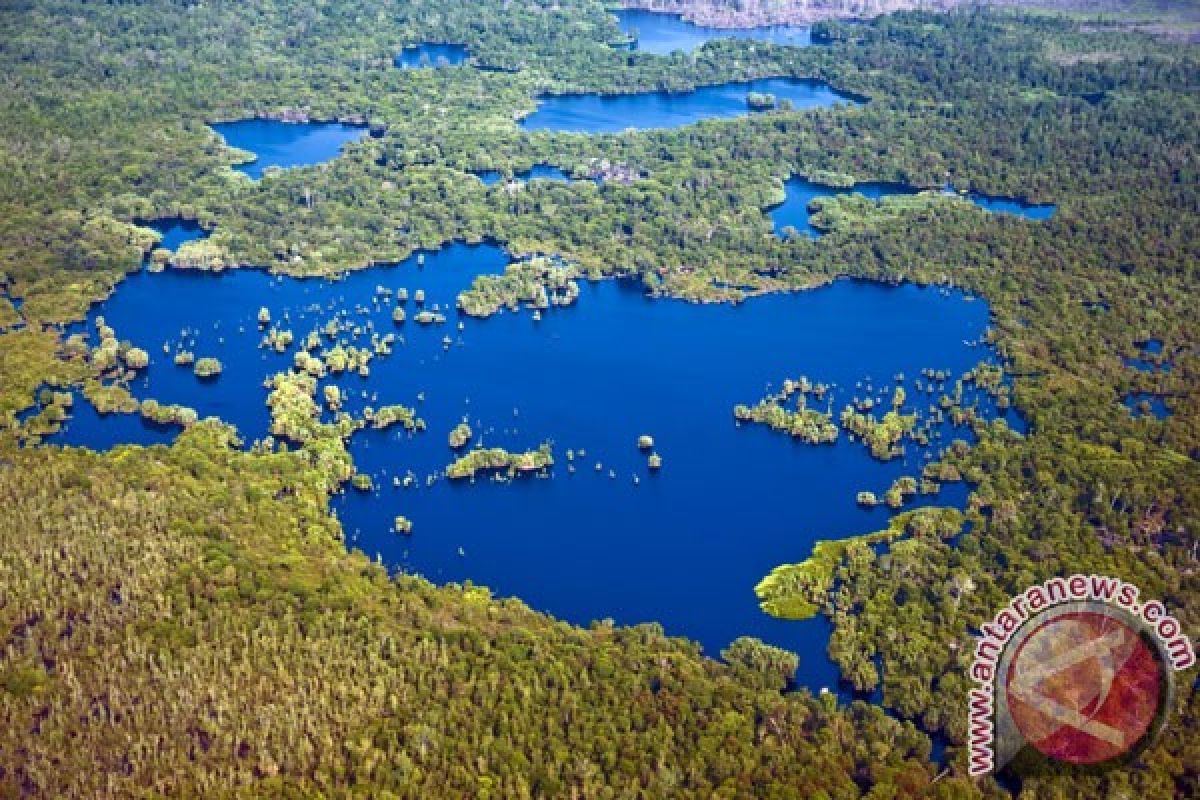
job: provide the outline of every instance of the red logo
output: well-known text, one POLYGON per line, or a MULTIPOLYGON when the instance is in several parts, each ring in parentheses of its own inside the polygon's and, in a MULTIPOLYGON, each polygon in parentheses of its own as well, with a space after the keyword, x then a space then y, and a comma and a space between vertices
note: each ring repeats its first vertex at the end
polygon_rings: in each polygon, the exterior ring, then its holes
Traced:
POLYGON ((1163 704, 1168 684, 1163 664, 1154 648, 1128 623, 1101 610, 1064 613, 1044 622, 1025 637, 1011 659, 1003 685, 1012 720, 1026 742, 1051 759, 1077 764, 1099 764, 1130 752, 1147 738, 1163 704))

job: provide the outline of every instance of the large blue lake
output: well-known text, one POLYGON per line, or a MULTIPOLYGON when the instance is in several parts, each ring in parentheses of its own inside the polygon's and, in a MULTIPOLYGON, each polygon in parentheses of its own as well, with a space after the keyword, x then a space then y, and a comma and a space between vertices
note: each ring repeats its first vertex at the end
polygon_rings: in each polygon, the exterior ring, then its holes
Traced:
POLYGON ((858 101, 820 81, 788 78, 771 78, 752 81, 703 86, 687 92, 654 92, 614 95, 581 94, 541 96, 536 111, 522 120, 520 124, 523 129, 591 133, 611 133, 629 129, 675 128, 712 118, 732 118, 751 113, 747 100, 748 93, 772 94, 780 102, 787 101, 796 109, 833 106, 838 103, 852 104, 858 101))
MULTIPOLYGON (((89 315, 88 331, 100 313, 119 336, 147 349, 153 362, 130 388, 137 397, 188 405, 236 425, 248 443, 268 432, 265 378, 290 367, 295 347, 281 354, 261 347, 256 317, 260 305, 299 339, 340 313, 363 332, 340 338, 363 346, 373 332, 402 335, 392 355, 372 360, 370 377, 339 377, 350 412, 394 402, 415 406, 429 428, 423 433, 365 430, 351 438, 351 455, 378 488, 366 494, 349 488, 333 502, 351 545, 438 582, 471 580, 578 624, 609 617, 620 623, 661 622, 670 634, 694 637, 713 656, 738 635, 752 635, 801 654, 800 683, 815 688, 837 686, 837 672, 825 655, 829 624, 822 617, 801 624, 774 620, 759 611, 752 587, 775 565, 806 558, 815 539, 852 535, 883 526, 887 513, 857 508, 854 494, 863 489, 881 492, 901 474, 918 474, 925 461, 920 451, 883 464, 843 436, 836 445, 804 446, 759 426, 736 426, 731 410, 800 375, 835 385, 835 410, 855 396, 889 398, 895 373, 906 373, 912 407, 924 408, 938 396, 915 391, 914 379, 923 368, 945 369, 956 376, 992 354, 976 344, 989 323, 987 304, 934 288, 894 287, 844 280, 819 290, 757 298, 740 305, 698 305, 645 297, 638 286, 614 281, 584 283, 576 306, 547 310, 539 322, 527 310, 482 320, 450 316, 446 324, 423 328, 410 320, 397 326, 379 288, 425 290, 427 307, 451 308, 476 274, 501 272, 509 258, 498 247, 455 244, 418 260, 356 272, 339 281, 281 278, 255 269, 208 273, 174 270, 135 273, 89 315), (465 418, 486 444, 521 451, 552 439, 557 462, 549 478, 526 477, 510 483, 425 481, 453 460, 446 433, 465 418), (218 356, 225 370, 217 380, 202 382, 163 350, 218 356), (652 434, 665 465, 654 475, 636 445, 639 434, 652 434), (393 515, 406 514, 416 526, 411 537, 389 532, 393 515), (414 489, 392 485, 411 469, 418 479, 414 489)), ((175 431, 144 423, 136 416, 99 416, 80 397, 70 421, 51 441, 103 448, 122 442, 169 442, 175 431)), ((950 484, 936 502, 960 505, 967 490, 950 484)), ((939 445, 968 433, 943 427, 939 445)))
MULTIPOLYGON (((799 234, 814 238, 819 237, 823 232, 811 224, 809 205, 815 199, 851 193, 858 194, 876 201, 888 196, 909 195, 919 192, 919 188, 902 184, 874 182, 856 184, 851 187, 837 188, 811 182, 803 177, 794 176, 785 182, 785 201, 768 210, 776 235, 784 236, 790 227, 799 234)), ((1037 221, 1048 219, 1055 213, 1057 207, 1052 204, 1029 204, 1016 199, 990 196, 975 192, 958 194, 950 186, 944 193, 968 200, 986 211, 1015 215, 1037 221)))
POLYGON ((269 167, 285 168, 323 163, 337 157, 344 145, 361 138, 368 133, 367 127, 334 122, 309 122, 297 123, 263 119, 249 119, 210 125, 230 146, 255 153, 256 159, 248 163, 236 165, 235 169, 258 180, 269 167))
POLYGON ((676 51, 689 52, 710 41, 733 38, 767 42, 778 45, 807 46, 812 43, 811 32, 807 26, 780 25, 743 29, 722 29, 697 25, 684 20, 678 15, 639 10, 618 10, 613 12, 623 33, 637 38, 632 49, 658 55, 666 55, 676 51))

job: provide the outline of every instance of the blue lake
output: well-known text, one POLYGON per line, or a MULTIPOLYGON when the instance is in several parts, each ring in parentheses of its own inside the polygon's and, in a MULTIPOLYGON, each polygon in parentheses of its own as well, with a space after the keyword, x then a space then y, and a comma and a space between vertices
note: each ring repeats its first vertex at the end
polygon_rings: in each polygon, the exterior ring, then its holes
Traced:
POLYGON ((197 222, 178 218, 161 220, 143 221, 139 220, 138 224, 155 229, 162 237, 157 247, 173 251, 185 242, 204 237, 205 231, 197 222))
POLYGON ((210 126, 231 146, 254 153, 257 158, 250 163, 235 165, 235 169, 258 180, 269 167, 285 168, 323 163, 337 157, 345 144, 360 139, 368 133, 367 127, 334 122, 289 122, 261 119, 250 119, 223 123, 215 123, 210 126))
MULTIPOLYGON (((512 178, 518 181, 527 181, 537 179, 564 182, 571 182, 572 178, 559 168, 545 164, 537 164, 527 171, 515 173, 512 178)), ((491 186, 502 181, 505 176, 499 171, 493 169, 474 173, 486 186, 491 186)))
POLYGON ((800 233, 812 238, 820 236, 822 232, 810 224, 809 205, 814 199, 849 193, 856 193, 877 201, 885 196, 900 194, 913 194, 920 190, 900 184, 884 183, 862 183, 849 188, 835 188, 814 183, 799 177, 793 177, 785 182, 785 202, 769 210, 775 232, 782 236, 786 228, 790 226, 800 233))
MULTIPOLYGON (((429 428, 423 433, 365 430, 354 435, 349 446, 359 470, 373 476, 376 490, 365 493, 349 488, 333 502, 351 545, 437 582, 471 580, 570 621, 661 622, 669 634, 693 637, 713 656, 739 635, 753 635, 801 655, 798 682, 814 689, 837 686, 837 671, 825 655, 829 621, 783 622, 760 612, 752 588, 773 566, 806 558, 815 539, 853 535, 884 526, 887 511, 859 509, 853 500, 860 489, 881 493, 901 474, 919 474, 925 455, 912 444, 906 457, 882 464, 844 435, 836 445, 806 446, 759 426, 736 426, 731 413, 735 403, 753 403, 791 376, 834 384, 835 411, 856 395, 889 398, 895 372, 905 372, 911 407, 924 409, 940 395, 916 391, 915 379, 925 367, 961 374, 992 352, 976 344, 989 323, 988 305, 944 290, 843 281, 815 291, 760 297, 736 306, 647 299, 636 285, 615 281, 584 283, 576 306, 547 310, 539 322, 528 311, 460 321, 451 309, 447 324, 423 328, 411 320, 397 326, 377 287, 426 291, 426 307, 449 309, 476 274, 501 272, 509 258, 497 247, 456 244, 401 265, 357 271, 338 281, 276 277, 260 270, 137 272, 74 330, 93 330, 96 314, 151 355, 152 363, 130 387, 136 397, 183 404, 236 425, 248 443, 268 432, 265 378, 290 367, 295 346, 280 354, 261 347, 256 312, 262 305, 299 340, 340 312, 364 331, 341 339, 364 347, 373 331, 402 335, 392 355, 372 360, 370 378, 347 374, 335 380, 348 396, 347 411, 393 403, 415 406, 429 428), (552 439, 557 462, 549 478, 425 483, 454 459, 445 436, 464 417, 487 445, 522 451, 552 439), (204 383, 170 356, 179 347, 223 361, 224 373, 204 383), (653 474, 635 444, 640 434, 652 434, 665 466, 653 474), (405 514, 415 525, 411 537, 389 532, 393 515, 405 514), (396 488, 392 482, 410 470, 418 477, 416 488, 396 488)), ((120 442, 155 443, 170 439, 170 430, 143 424, 139 417, 99 417, 80 397, 69 423, 50 441, 104 448, 120 442)), ((935 502, 962 505, 967 488, 955 483, 944 488, 935 502)), ((934 449, 970 432, 942 425, 934 449)))
POLYGON ((1014 198, 991 196, 974 191, 968 191, 965 195, 956 191, 953 186, 948 185, 944 190, 946 194, 964 197, 983 209, 993 212, 1015 215, 1038 221, 1046 220, 1053 216, 1057 209, 1055 204, 1033 204, 1014 198))
POLYGON ((732 118, 751 113, 747 103, 747 94, 753 92, 774 95, 780 103, 787 100, 796 109, 832 106, 839 103, 856 104, 856 100, 820 81, 788 78, 771 78, 700 87, 688 92, 653 92, 613 95, 582 94, 541 96, 536 111, 522 120, 520 124, 523 129, 591 133, 611 133, 629 129, 675 128, 711 118, 732 118))
POLYGON ((459 44, 424 43, 404 48, 394 60, 395 65, 403 69, 436 68, 440 67, 460 65, 466 61, 468 54, 466 47, 459 44))
POLYGON ((637 37, 632 49, 658 55, 666 55, 676 51, 690 52, 709 41, 734 38, 766 42, 779 45, 806 46, 812 44, 810 27, 789 25, 769 26, 746 29, 722 29, 697 25, 684 20, 678 15, 639 10, 618 10, 613 12, 623 33, 637 37))
POLYGON ((1145 392, 1135 392, 1125 396, 1122 402, 1135 418, 1139 418, 1148 414, 1161 421, 1172 415, 1161 395, 1145 392), (1142 411, 1142 403, 1147 405, 1148 411, 1142 411))
MULTIPOLYGON (((1123 357, 1122 361, 1125 366, 1143 372, 1154 372, 1158 371, 1167 372, 1171 372, 1172 364, 1168 361, 1159 361, 1146 358, 1132 357, 1123 357)), ((1148 353, 1151 351, 1144 351, 1148 353)))
MULTIPOLYGON (((921 190, 916 187, 894 183, 871 182, 856 184, 852 187, 838 188, 815 183, 797 175, 785 181, 785 199, 783 203, 768 209, 775 233, 783 237, 786 228, 791 227, 798 233, 814 239, 822 235, 822 231, 811 224, 809 205, 815 199, 851 193, 858 194, 876 201, 888 196, 917 194, 921 190)), ((1017 200, 995 197, 974 193, 962 195, 949 191, 945 194, 967 199, 984 209, 992 212, 1014 214, 1033 220, 1043 220, 1049 218, 1056 210, 1054 205, 1030 205, 1017 200)))

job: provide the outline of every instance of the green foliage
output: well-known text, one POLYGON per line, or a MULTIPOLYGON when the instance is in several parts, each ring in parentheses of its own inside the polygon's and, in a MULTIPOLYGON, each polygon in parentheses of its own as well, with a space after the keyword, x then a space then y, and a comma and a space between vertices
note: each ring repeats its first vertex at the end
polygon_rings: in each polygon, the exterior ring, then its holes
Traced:
POLYGON ((524 304, 533 309, 542 310, 555 306, 565 306, 573 304, 580 294, 575 278, 579 275, 574 267, 557 263, 544 257, 513 261, 507 266, 504 275, 480 275, 474 278, 470 288, 458 295, 457 306, 466 315, 476 317, 488 317, 504 308, 515 311, 524 304))
MULTIPOLYGON (((50 0, 0 9, 0 286, 0 427, 10 430, 42 386, 80 386, 97 407, 131 411, 118 343, 83 352, 40 323, 79 319, 157 243, 136 220, 182 214, 213 233, 173 255, 177 266, 220 268, 250 263, 296 274, 332 274, 461 239, 562 256, 581 276, 626 275, 654 294, 709 301, 816 286, 840 276, 962 287, 989 300, 997 345, 1031 436, 975 422, 976 447, 950 447, 923 480, 970 480, 969 531, 948 545, 938 518, 909 517, 906 538, 878 557, 863 543, 817 548, 813 562, 778 578, 769 602, 786 616, 826 609, 836 626, 830 653, 860 687, 882 680, 884 704, 961 742, 969 631, 1014 592, 1054 574, 1096 570, 1121 575, 1167 603, 1191 629, 1200 619, 1195 533, 1200 527, 1196 314, 1200 66, 1196 50, 1076 20, 991 13, 907 14, 818 29, 833 46, 798 50, 730 40, 667 58, 613 49, 617 27, 598 2, 395 2, 90 3, 50 0), (545 92, 671 89, 767 75, 813 76, 871 98, 861 108, 775 112, 669 130, 590 136, 521 131, 514 123, 545 92), (375 131, 331 163, 246 181, 206 121, 277 114, 289 108, 320 118, 364 117, 375 131), (781 241, 761 210, 778 201, 789 173, 836 185, 889 179, 936 191, 944 184, 1059 205, 1045 224, 989 213, 937 191, 875 203, 850 194, 820 200, 813 221, 826 235, 781 241), (518 191, 482 187, 467 171, 600 163, 637 165, 637 182, 530 182, 518 191), (426 40, 465 42, 476 67, 399 71, 390 62, 400 45, 426 40), (1174 397, 1170 419, 1132 419, 1118 400, 1132 390, 1174 397), (1140 373, 1123 365, 1147 337, 1161 338, 1166 369, 1140 373)), ((441 796, 857 796, 970 796, 1002 790, 965 781, 959 755, 935 785, 924 738, 874 709, 835 710, 805 696, 781 697, 736 664, 722 668, 652 627, 582 631, 470 589, 398 579, 343 551, 326 497, 353 474, 344 439, 357 423, 322 424, 308 361, 272 384, 272 431, 301 449, 236 452, 227 428, 199 422, 171 448, 121 448, 103 457, 76 450, 18 448, 0 431, 0 562, 5 686, 27 687, 39 660, 49 681, 27 696, 0 695, 0 793, 48 796, 270 794, 441 796)), ((1197 692, 1179 691, 1176 721, 1130 772, 1030 778, 1022 792, 1040 797, 1195 795, 1197 692)), ((888 416, 854 422, 881 454, 890 455, 910 427, 888 416)), ((343 371, 364 369, 375 352, 333 347, 321 359, 343 371)), ((515 288, 499 280, 482 286, 481 308, 509 303, 515 288)), ((65 410, 53 401, 29 422, 40 430, 65 410)))
POLYGON ((473 450, 458 458, 446 468, 446 476, 452 479, 474 478, 478 472, 502 472, 511 477, 543 471, 554 463, 551 446, 548 442, 540 445, 537 449, 519 453, 511 453, 502 448, 481 448, 473 450))
POLYGON ((787 619, 805 619, 815 615, 826 601, 843 561, 853 561, 871 550, 869 546, 881 542, 890 542, 902 536, 933 531, 933 535, 950 536, 960 532, 963 514, 952 508, 926 508, 898 515, 892 519, 884 530, 843 540, 820 540, 814 545, 812 555, 803 562, 777 567, 756 586, 755 590, 764 611, 774 616, 787 619))
POLYGON ((220 361, 213 357, 201 357, 195 361, 193 369, 196 376, 202 378, 216 377, 222 372, 223 367, 220 361))
POLYGON ((375 410, 368 418, 373 428, 378 429, 384 429, 399 424, 407 431, 423 430, 425 426, 424 421, 418 418, 414 409, 401 405, 388 405, 375 410))
POLYGON ((665 636, 659 626, 574 628, 474 586, 435 586, 415 576, 390 576, 361 553, 346 551, 320 483, 299 453, 242 452, 225 427, 205 421, 184 432, 172 448, 126 448, 110 453, 0 446, 13 468, 0 469, 0 493, 8 506, 0 519, 0 565, 11 602, 0 608, 0 622, 9 636, 0 671, 0 790, 7 794, 65 797, 242 794, 357 795, 379 797, 476 797, 487 786, 495 797, 558 796, 560 790, 584 796, 794 796, 795 787, 832 797, 860 796, 859 780, 869 773, 906 775, 902 797, 916 798, 933 780, 928 740, 911 727, 862 706, 837 710, 805 694, 781 695, 778 689, 796 657, 745 640, 727 649, 728 666, 700 656, 693 644, 665 636))
POLYGON ((764 424, 774 430, 790 434, 794 439, 811 444, 832 443, 837 440, 839 431, 829 412, 822 413, 807 407, 809 396, 818 399, 825 397, 826 389, 823 385, 812 385, 804 376, 797 380, 786 379, 780 392, 764 398, 752 407, 741 404, 734 407, 734 417, 740 422, 745 421, 764 424), (787 406, 794 396, 796 406, 793 410, 787 406))
POLYGON ((451 449, 460 449, 469 443, 473 435, 472 429, 468 423, 464 421, 461 422, 452 429, 448 436, 448 443, 451 449))

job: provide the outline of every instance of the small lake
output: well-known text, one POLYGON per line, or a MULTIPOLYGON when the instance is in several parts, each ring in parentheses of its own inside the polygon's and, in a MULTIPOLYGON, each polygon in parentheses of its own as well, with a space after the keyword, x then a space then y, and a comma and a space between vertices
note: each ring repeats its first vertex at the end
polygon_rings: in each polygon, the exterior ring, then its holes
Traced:
POLYGON ((589 133, 612 133, 630 129, 676 128, 712 118, 729 119, 752 113, 746 101, 748 93, 771 94, 780 102, 787 101, 797 110, 842 104, 858 104, 856 100, 817 80, 785 78, 770 78, 700 87, 687 92, 653 92, 613 95, 583 94, 541 96, 536 111, 519 122, 523 129, 589 133))
POLYGON ((697 25, 684 20, 678 15, 639 10, 618 10, 613 12, 623 33, 637 38, 631 49, 657 55, 667 55, 675 51, 690 52, 710 41, 724 39, 741 39, 765 42, 773 44, 803 47, 812 44, 810 27, 789 25, 769 26, 746 29, 722 29, 697 25))
MULTIPOLYGON (((811 224, 809 205, 815 199, 852 193, 861 195, 877 202, 884 197, 915 194, 922 191, 916 187, 894 183, 869 182, 841 188, 814 183, 802 177, 794 176, 785 182, 785 199, 783 203, 768 209, 775 233, 784 237, 786 228, 791 227, 798 233, 813 238, 819 237, 823 232, 811 224)), ((1018 215, 1035 221, 1048 219, 1057 208, 1053 205, 1033 205, 1009 198, 992 197, 976 193, 960 194, 951 190, 944 191, 946 195, 969 200, 981 208, 992 212, 1018 215)))
POLYGON ((449 66, 455 66, 463 64, 468 56, 467 48, 460 44, 430 43, 422 43, 405 48, 395 57, 394 62, 396 66, 405 69, 439 68, 449 66))
POLYGON ((951 187, 947 187, 946 193, 964 197, 985 210, 998 213, 1020 216, 1030 220, 1039 221, 1047 220, 1053 216, 1057 209, 1055 204, 1031 204, 1019 199, 986 195, 975 191, 969 191, 965 195, 957 192, 951 187))
POLYGON ((1172 368, 1172 364, 1167 360, 1154 360, 1149 358, 1131 357, 1123 357, 1122 361, 1125 366, 1141 372, 1170 372, 1172 368))
POLYGON ((285 168, 320 164, 336 158, 346 144, 360 139, 368 133, 367 127, 334 122, 290 122, 262 119, 249 119, 210 125, 229 146, 254 153, 257 157, 253 162, 235 165, 235 169, 255 179, 261 178, 267 169, 272 167, 285 168))
MULTIPOLYGON (((824 654, 830 625, 823 617, 799 623, 776 620, 759 611, 752 587, 776 565, 806 558, 815 539, 843 537, 884 526, 888 513, 855 506, 858 490, 882 491, 901 474, 919 474, 925 455, 913 445, 905 458, 880 463, 844 434, 835 445, 805 446, 759 426, 736 426, 731 411, 802 375, 833 385, 836 410, 855 395, 889 397, 895 373, 906 373, 911 407, 923 409, 938 398, 914 387, 922 368, 945 369, 955 377, 992 354, 977 344, 990 321, 987 304, 944 290, 842 280, 820 290, 755 298, 741 305, 700 305, 645 297, 639 286, 613 280, 583 284, 577 305, 547 310, 538 322, 529 311, 461 321, 453 310, 457 294, 478 274, 502 272, 509 259, 497 246, 454 244, 418 259, 352 273, 340 281, 282 278, 255 269, 208 273, 172 269, 134 274, 89 314, 88 331, 100 313, 118 336, 146 349, 152 362, 130 388, 137 397, 184 404, 237 425, 247 444, 268 432, 265 378, 291 366, 295 345, 282 354, 261 347, 256 315, 261 305, 299 340, 341 312, 364 332, 352 342, 363 347, 372 331, 402 335, 392 355, 372 360, 369 378, 346 374, 336 379, 352 413, 392 402, 413 406, 429 426, 425 433, 365 430, 354 435, 349 446, 359 470, 374 477, 375 491, 347 490, 332 502, 352 547, 438 582, 471 580, 577 624, 610 617, 621 624, 660 621, 668 633, 695 638, 713 656, 739 635, 754 635, 802 656, 798 682, 814 689, 838 686, 836 669, 824 654), (527 477, 510 483, 425 481, 453 460, 446 434, 464 418, 487 445, 524 451, 552 439, 556 461, 549 478, 527 477), (422 327, 411 320, 397 326, 378 288, 425 290, 427 307, 449 308, 447 324, 422 327), (223 361, 221 377, 203 383, 164 352, 164 344, 223 361), (635 443, 641 434, 651 434, 665 465, 653 474, 635 443), (411 537, 389 532, 396 513, 414 521, 411 537), (414 489, 392 485, 410 470, 419 478, 414 489)), ((174 433, 131 416, 100 417, 79 397, 70 421, 51 441, 104 449, 120 442, 166 442, 174 433)), ((951 483, 935 501, 961 506, 967 488, 951 483)), ((970 432, 941 425, 934 449, 970 432)), ((988 397, 975 397, 984 413, 995 412, 988 397)))
POLYGON ((161 220, 138 220, 138 224, 156 230, 162 237, 157 247, 175 251, 183 243, 204 237, 206 233, 197 222, 180 218, 161 220))
POLYGON ((1135 392, 1126 395, 1123 399, 1123 404, 1136 419, 1149 415, 1159 420, 1163 420, 1171 416, 1171 411, 1167 406, 1162 395, 1146 392, 1135 392))
POLYGON ((918 189, 901 184, 887 183, 864 183, 845 188, 837 188, 814 183, 798 176, 785 181, 785 201, 769 210, 775 232, 781 237, 789 226, 798 232, 811 238, 816 238, 823 233, 810 223, 809 205, 814 199, 844 194, 855 193, 877 201, 886 196, 918 193, 918 189))
MULTIPOLYGON (((545 164, 536 164, 529 171, 518 172, 513 175, 514 180, 524 182, 531 180, 547 180, 559 182, 572 182, 572 178, 560 168, 545 164)), ((474 173, 487 187, 502 182, 505 176, 498 170, 486 170, 474 173)))

